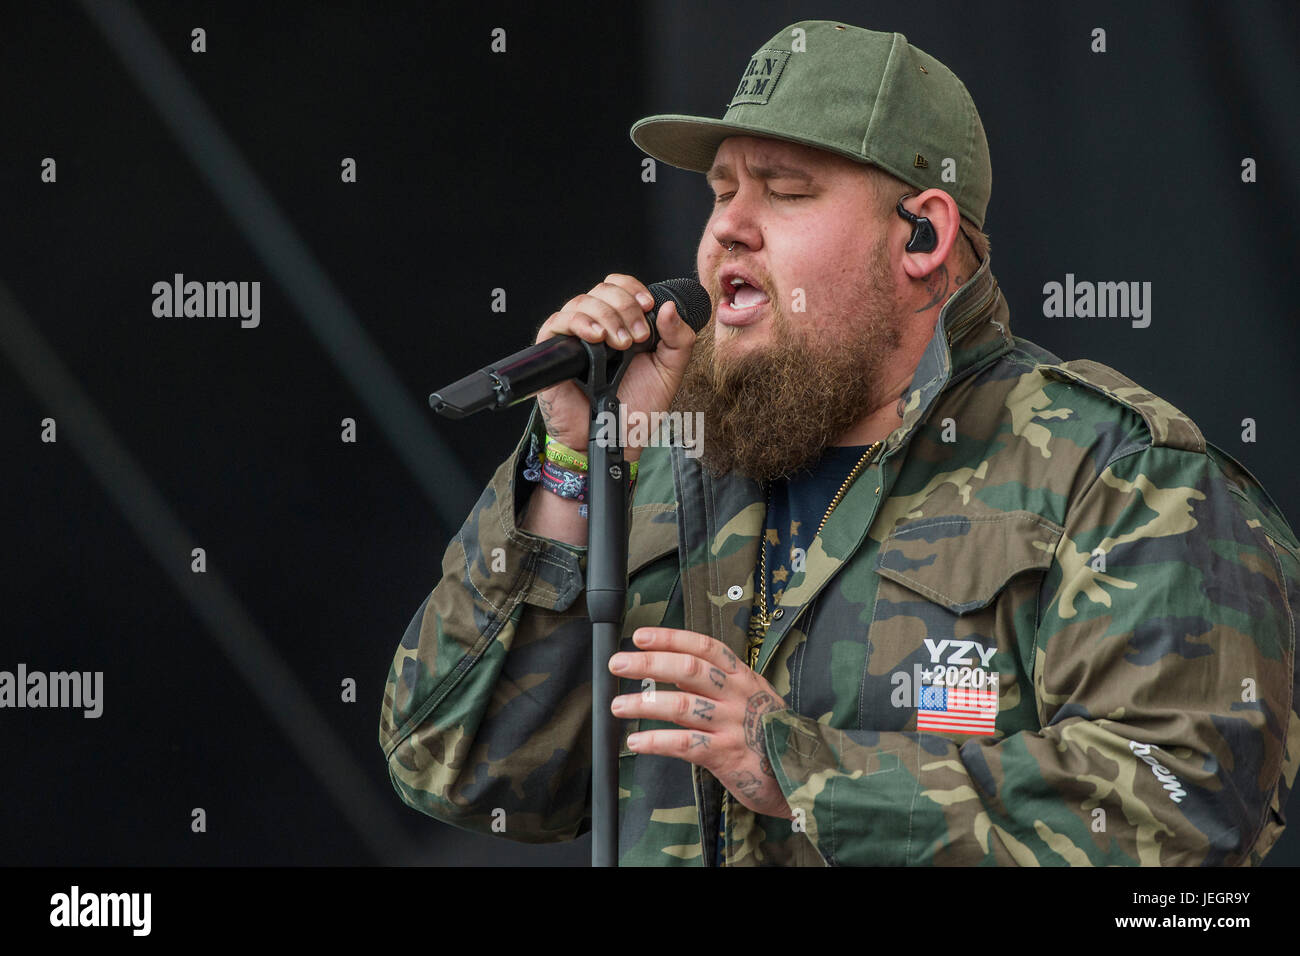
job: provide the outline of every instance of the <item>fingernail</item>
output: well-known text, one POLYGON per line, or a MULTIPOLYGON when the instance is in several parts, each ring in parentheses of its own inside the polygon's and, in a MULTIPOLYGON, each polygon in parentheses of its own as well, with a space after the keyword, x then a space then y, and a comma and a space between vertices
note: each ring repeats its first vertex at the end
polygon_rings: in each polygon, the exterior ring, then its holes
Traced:
POLYGON ((625 344, 630 341, 630 336, 625 330, 619 329, 615 335, 616 341, 621 344, 625 344))
POLYGON ((634 324, 633 328, 634 332, 637 336, 643 336, 648 334, 649 330, 646 324, 642 321, 638 320, 634 324))
POLYGON ((629 661, 627 656, 622 654, 615 654, 610 661, 610 667, 612 671, 619 672, 627 670, 629 665, 629 661))
POLYGON ((649 295, 645 293, 641 293, 636 296, 638 302, 642 307, 643 309, 648 311, 653 305, 653 298, 649 295))
POLYGON ((630 749, 634 750, 638 749, 641 741, 639 735, 629 735, 627 739, 627 745, 630 749))
POLYGON ((613 698, 611 705, 611 711, 616 715, 622 714, 624 712, 626 704, 624 698, 620 697, 613 698))

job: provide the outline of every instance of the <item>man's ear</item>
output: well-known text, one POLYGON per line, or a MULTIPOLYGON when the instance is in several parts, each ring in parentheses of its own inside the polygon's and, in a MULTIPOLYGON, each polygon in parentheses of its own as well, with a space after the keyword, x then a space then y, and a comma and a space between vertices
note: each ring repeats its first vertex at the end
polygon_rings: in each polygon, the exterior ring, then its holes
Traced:
MULTIPOLYGON (((929 189, 916 196, 904 198, 901 205, 915 217, 927 219, 937 238, 936 246, 928 252, 902 252, 903 268, 911 279, 924 279, 947 261, 960 231, 960 213, 954 199, 943 190, 929 189)), ((900 216, 897 224, 903 228, 905 237, 910 237, 917 227, 900 216)), ((903 238, 904 246, 909 239, 903 238)))

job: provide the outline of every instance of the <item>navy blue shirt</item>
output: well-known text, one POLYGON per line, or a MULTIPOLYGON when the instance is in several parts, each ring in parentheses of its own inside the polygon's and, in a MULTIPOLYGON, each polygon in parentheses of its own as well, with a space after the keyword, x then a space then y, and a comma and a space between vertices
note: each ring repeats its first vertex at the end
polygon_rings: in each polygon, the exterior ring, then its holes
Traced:
MULTIPOLYGON (((788 479, 776 479, 769 484, 769 499, 765 525, 768 613, 772 613, 801 560, 814 538, 830 503, 870 445, 829 446, 817 461, 788 479)), ((753 613, 757 617, 759 602, 755 593, 753 613)))

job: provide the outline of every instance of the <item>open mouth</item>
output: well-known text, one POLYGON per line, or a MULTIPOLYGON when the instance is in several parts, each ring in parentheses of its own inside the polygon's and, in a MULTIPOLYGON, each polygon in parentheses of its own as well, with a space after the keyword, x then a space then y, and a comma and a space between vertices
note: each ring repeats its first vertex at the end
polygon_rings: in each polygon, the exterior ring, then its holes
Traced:
POLYGON ((731 308, 738 311, 749 309, 765 304, 770 300, 762 290, 751 285, 742 279, 737 278, 732 280, 727 292, 727 301, 731 308))

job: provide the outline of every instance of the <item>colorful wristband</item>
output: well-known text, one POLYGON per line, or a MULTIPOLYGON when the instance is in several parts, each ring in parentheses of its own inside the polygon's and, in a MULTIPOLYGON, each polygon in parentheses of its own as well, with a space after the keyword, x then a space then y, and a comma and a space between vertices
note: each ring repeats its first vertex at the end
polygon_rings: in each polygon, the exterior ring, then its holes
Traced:
POLYGON ((545 458, 570 468, 571 470, 588 471, 588 460, 587 456, 559 442, 547 434, 545 440, 545 458))
MULTIPOLYGON (((544 458, 575 471, 587 472, 589 468, 588 456, 582 454, 555 440, 548 433, 545 440, 544 458)), ((629 480, 635 480, 637 476, 639 461, 630 462, 629 480)))
POLYGON ((574 471, 547 459, 543 459, 540 476, 541 485, 561 497, 582 502, 586 501, 587 483, 587 475, 574 471))

